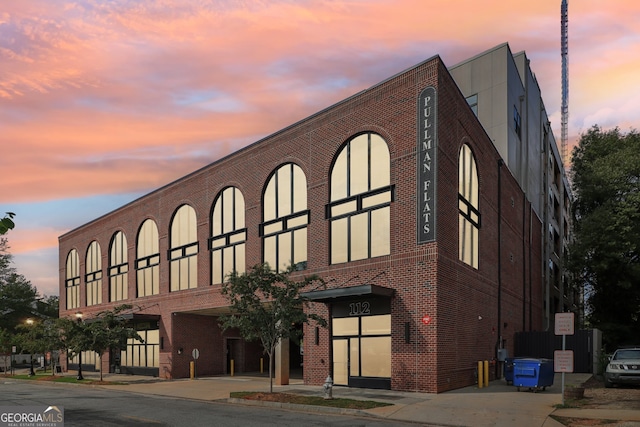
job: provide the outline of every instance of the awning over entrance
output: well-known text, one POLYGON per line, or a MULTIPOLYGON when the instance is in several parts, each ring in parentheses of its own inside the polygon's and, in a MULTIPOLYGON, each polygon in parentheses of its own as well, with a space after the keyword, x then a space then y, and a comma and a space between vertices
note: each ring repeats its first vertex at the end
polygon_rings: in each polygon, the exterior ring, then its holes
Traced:
POLYGON ((329 302, 341 299, 363 296, 378 296, 390 298, 394 293, 394 289, 382 287, 377 285, 368 284, 350 287, 313 291, 304 293, 300 293, 302 297, 307 298, 312 301, 323 302, 329 302))

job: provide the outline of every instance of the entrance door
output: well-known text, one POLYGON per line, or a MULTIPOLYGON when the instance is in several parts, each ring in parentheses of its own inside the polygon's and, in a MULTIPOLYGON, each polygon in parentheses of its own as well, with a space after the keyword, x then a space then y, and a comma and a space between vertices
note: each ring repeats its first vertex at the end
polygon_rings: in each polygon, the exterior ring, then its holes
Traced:
POLYGON ((226 373, 230 375, 233 373, 238 373, 240 368, 239 364, 240 352, 240 339, 234 338, 226 338, 226 373), (231 365, 233 360, 233 366, 231 365))
POLYGON ((376 300, 372 299, 345 303, 336 303, 333 307, 332 319, 333 375, 334 384, 355 387, 390 389, 391 385, 391 322, 390 305, 388 300, 376 300))
POLYGON ((333 339, 333 382, 337 385, 348 385, 349 369, 349 339, 333 339))

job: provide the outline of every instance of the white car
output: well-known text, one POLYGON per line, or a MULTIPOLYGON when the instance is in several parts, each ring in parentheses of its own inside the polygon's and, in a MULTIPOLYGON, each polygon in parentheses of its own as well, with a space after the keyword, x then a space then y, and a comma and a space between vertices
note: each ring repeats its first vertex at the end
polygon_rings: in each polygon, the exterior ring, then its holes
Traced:
POLYGON ((616 350, 610 359, 604 374, 604 384, 606 388, 610 388, 615 384, 627 384, 640 385, 640 348, 625 348, 616 350))

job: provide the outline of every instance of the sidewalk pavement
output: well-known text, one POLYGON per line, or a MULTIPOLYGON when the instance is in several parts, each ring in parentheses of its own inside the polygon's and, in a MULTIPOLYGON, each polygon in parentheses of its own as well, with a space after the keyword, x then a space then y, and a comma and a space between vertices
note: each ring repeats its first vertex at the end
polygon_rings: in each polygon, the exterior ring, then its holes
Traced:
MULTIPOLYGON (((265 375, 214 376, 192 379, 164 380, 152 377, 111 374, 104 374, 104 380, 119 384, 97 386, 109 389, 115 389, 128 392, 207 401, 224 401, 235 404, 275 405, 280 407, 307 412, 321 412, 362 415, 434 426, 513 427, 562 427, 561 423, 554 420, 550 415, 592 419, 630 421, 629 426, 640 426, 640 410, 620 410, 565 408, 556 409, 556 405, 562 404, 562 374, 556 374, 553 385, 535 393, 524 388, 519 392, 515 386, 507 385, 504 379, 493 381, 486 387, 471 386, 439 394, 339 387, 333 387, 332 397, 387 402, 393 405, 369 410, 353 410, 303 405, 293 405, 230 399, 230 391, 269 391, 269 378, 265 375)), ((304 385, 302 379, 291 379, 289 385, 279 386, 274 384, 273 391, 309 395, 324 396, 323 387, 304 385)), ((565 386, 581 384, 590 378, 591 374, 565 374, 565 386)), ((88 379, 99 379, 99 373, 88 372, 83 375, 88 379)))

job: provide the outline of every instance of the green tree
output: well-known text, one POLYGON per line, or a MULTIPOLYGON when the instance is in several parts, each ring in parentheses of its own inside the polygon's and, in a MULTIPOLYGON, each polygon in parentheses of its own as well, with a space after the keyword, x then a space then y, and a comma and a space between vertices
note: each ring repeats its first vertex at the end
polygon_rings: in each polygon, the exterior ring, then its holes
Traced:
POLYGON ((17 326, 25 321, 28 317, 34 317, 37 313, 36 306, 36 302, 38 295, 36 288, 23 276, 14 271, 16 270, 8 267, 0 271, 0 327, 8 330, 11 332, 15 332, 17 326))
POLYGON ((4 356, 3 368, 6 376, 9 370, 10 356, 12 353, 12 347, 15 343, 15 339, 14 335, 7 330, 0 327, 0 353, 4 356))
MULTIPOLYGON (((100 312, 94 317, 81 322, 77 322, 75 327, 69 325, 71 338, 69 347, 73 354, 77 354, 81 351, 92 351, 98 354, 101 366, 103 354, 110 349, 118 350, 126 347, 128 339, 133 338, 141 342, 144 342, 142 338, 122 315, 125 311, 129 310, 133 307, 127 304, 123 304, 114 308, 113 310, 107 310, 100 312)), ((100 381, 103 381, 103 372, 101 368, 100 373, 100 381)))
POLYGON ((569 267, 577 283, 584 285, 587 319, 592 326, 602 330, 604 343, 611 348, 626 344, 636 343, 640 333, 640 136, 635 129, 623 135, 617 128, 606 132, 595 126, 581 137, 579 144, 572 152, 572 186, 575 197, 574 206, 574 240, 570 247, 569 267))
POLYGON ((299 295, 301 291, 313 282, 324 282, 316 276, 305 277, 301 282, 292 281, 289 276, 293 269, 281 273, 270 269, 269 264, 262 264, 252 267, 248 272, 241 274, 233 273, 229 275, 227 282, 223 284, 221 292, 228 299, 233 314, 220 316, 220 324, 224 331, 230 328, 238 328, 242 336, 249 341, 259 339, 265 352, 269 357, 270 392, 273 392, 273 365, 275 349, 281 339, 297 338, 299 333, 292 325, 308 323, 312 320, 325 327, 327 321, 318 315, 305 313, 304 307, 309 301, 299 295))
POLYGON ((52 375, 55 375, 56 354, 64 348, 61 342, 61 330, 57 319, 29 319, 30 322, 21 324, 17 326, 18 333, 17 339, 22 351, 26 351, 33 356, 40 354, 45 355, 48 353, 51 355, 52 375))
POLYGON ((0 327, 14 334, 17 326, 25 322, 27 318, 38 319, 57 318, 59 301, 58 296, 46 296, 40 299, 37 289, 22 275, 12 265, 13 260, 12 255, 8 252, 9 246, 6 238, 1 236, 0 241, 0 327))
POLYGON ((14 218, 15 214, 16 213, 10 212, 6 212, 6 216, 1 219, 0 220, 0 235, 3 235, 7 233, 7 232, 15 227, 15 224, 12 219, 14 218))

